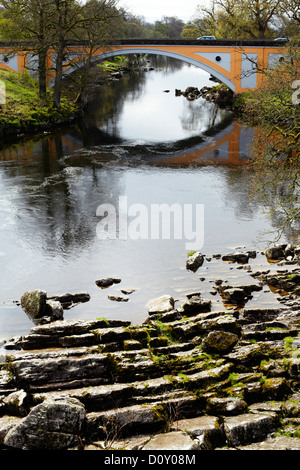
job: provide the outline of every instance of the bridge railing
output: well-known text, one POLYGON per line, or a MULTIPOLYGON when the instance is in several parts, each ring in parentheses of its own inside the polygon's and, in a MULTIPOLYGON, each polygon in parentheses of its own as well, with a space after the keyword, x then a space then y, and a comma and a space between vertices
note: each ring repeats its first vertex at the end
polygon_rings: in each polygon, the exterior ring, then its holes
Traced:
MULTIPOLYGON (((268 39, 218 39, 214 40, 180 39, 155 39, 131 38, 129 39, 112 39, 109 43, 99 44, 99 47, 105 45, 109 46, 122 45, 146 45, 189 46, 193 45, 198 46, 225 46, 240 47, 244 46, 263 47, 282 47, 285 43, 268 39)), ((11 41, 0 41, 0 48, 10 47, 19 48, 24 50, 34 46, 36 43, 29 40, 15 40, 11 41)), ((89 46, 89 41, 81 40, 79 41, 70 41, 66 46, 89 46)))

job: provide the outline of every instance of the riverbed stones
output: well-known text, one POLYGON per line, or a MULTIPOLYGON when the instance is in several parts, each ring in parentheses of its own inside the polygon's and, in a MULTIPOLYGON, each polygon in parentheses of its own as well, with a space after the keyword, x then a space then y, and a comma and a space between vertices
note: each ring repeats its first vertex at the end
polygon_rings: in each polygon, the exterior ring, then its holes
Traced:
POLYGON ((30 401, 27 393, 23 390, 19 390, 17 391, 12 393, 7 396, 3 399, 3 405, 6 413, 16 416, 21 416, 19 417, 25 416, 28 414, 29 410, 29 405, 30 401))
MULTIPOLYGON (((299 449, 300 413, 298 388, 300 380, 300 336, 299 326, 300 314, 299 295, 293 291, 293 304, 270 308, 227 306, 226 311, 212 308, 206 313, 197 310, 202 301, 200 288, 195 287, 193 292, 187 294, 185 302, 193 301, 186 310, 182 307, 176 308, 174 299, 167 298, 167 312, 163 313, 157 306, 142 325, 131 325, 130 322, 101 318, 91 321, 57 321, 43 325, 34 326, 26 336, 14 339, 4 344, 9 352, 0 368, 0 445, 5 449, 31 448, 30 436, 36 437, 34 448, 68 449, 79 444, 85 448, 142 449, 157 442, 157 449, 167 449, 173 445, 178 451, 190 448, 202 450, 235 449, 299 449), (78 401, 85 414, 80 428, 63 424, 69 413, 60 421, 59 430, 55 430, 55 425, 40 426, 37 438, 35 423, 44 416, 38 407, 44 404, 54 415, 57 401, 70 404, 69 399, 78 401), (277 432, 287 433, 293 437, 278 439, 277 432), (173 444, 175 433, 185 438, 173 444)), ((298 268, 276 270, 275 262, 272 271, 254 275, 261 286, 268 275, 278 279, 297 280, 298 268)), ((228 284, 224 280, 216 286, 219 290, 228 284)), ((251 283, 246 293, 250 295, 254 291, 251 283)))
POLYGON ((129 301, 129 297, 128 296, 114 295, 109 295, 108 298, 109 300, 117 302, 127 302, 129 301))
POLYGON ((197 417, 188 419, 179 420, 175 422, 171 430, 177 430, 190 435, 193 439, 197 439, 199 445, 202 450, 212 450, 220 445, 224 444, 224 438, 222 430, 222 424, 217 416, 209 416, 205 415, 197 417))
POLYGON ((21 298, 21 306, 27 315, 34 320, 43 317, 46 313, 46 308, 47 294, 45 291, 37 289, 37 290, 28 291, 23 294, 21 298))
POLYGON ((67 293, 55 295, 48 297, 48 300, 52 300, 60 303, 64 309, 70 308, 71 306, 76 305, 79 303, 84 303, 89 301, 90 299, 90 295, 88 292, 82 291, 84 292, 67 293))
POLYGON ((157 451, 162 450, 167 451, 177 450, 179 449, 183 451, 191 451, 200 450, 200 446, 197 440, 192 439, 188 434, 183 433, 179 431, 175 431, 164 434, 160 434, 152 438, 143 448, 143 450, 150 451, 157 451))
POLYGON ((261 413, 255 414, 245 413, 241 415, 232 417, 226 417, 224 421, 224 430, 227 442, 230 447, 235 447, 248 444, 252 442, 260 441, 266 438, 271 432, 275 431, 277 423, 274 415, 261 413))
POLYGON ((291 293, 295 297, 284 297, 282 302, 288 305, 289 300, 292 306, 299 307, 299 299, 296 297, 300 295, 300 268, 295 268, 290 271, 280 271, 276 274, 272 273, 260 274, 259 277, 260 281, 269 285, 276 288, 280 292, 287 293, 285 294, 291 293))
POLYGON ((175 89, 175 96, 184 96, 187 100, 192 101, 197 99, 200 98, 201 94, 200 90, 196 87, 191 86, 189 87, 188 87, 183 91, 179 89, 175 89))
POLYGON ((11 371, 16 377, 19 384, 22 384, 23 388, 27 390, 33 390, 48 383, 48 388, 55 388, 71 386, 83 386, 89 382, 94 383, 105 383, 108 373, 108 358, 104 355, 85 354, 84 356, 78 356, 75 351, 74 354, 62 354, 48 352, 49 354, 29 356, 22 356, 11 363, 11 371))
POLYGON ((230 351, 238 341, 238 335, 229 332, 223 331, 211 331, 204 339, 201 344, 204 351, 210 352, 221 353, 226 353, 230 351))
POLYGON ((231 304, 237 304, 235 305, 243 304, 247 298, 247 294, 245 293, 244 289, 240 288, 228 288, 223 290, 222 289, 222 294, 227 302, 231 304))
POLYGON ((283 248, 279 246, 280 247, 272 247, 268 248, 265 252, 266 257, 271 260, 280 260, 285 258, 284 250, 283 248))
POLYGON ((106 288, 110 287, 114 284, 118 284, 122 281, 120 280, 122 279, 116 278, 111 277, 111 278, 100 279, 95 281, 96 285, 101 288, 106 288))
POLYGON ((234 263, 248 263, 249 259, 249 253, 247 252, 232 252, 234 253, 229 253, 225 255, 222 256, 222 260, 224 261, 228 261, 234 263))
POLYGON ((265 450, 266 451, 291 451, 300 450, 300 439, 296 439, 292 437, 282 436, 278 436, 274 438, 268 438, 265 440, 243 446, 239 446, 237 450, 243 450, 248 451, 252 450, 261 451, 265 450))
POLYGON ((196 252, 189 254, 186 263, 186 268, 191 271, 196 272, 201 265, 202 267, 202 265, 204 261, 204 256, 199 252, 196 252))
POLYGON ((53 321, 62 320, 63 318, 63 307, 61 303, 59 301, 55 300, 49 300, 49 298, 46 302, 46 314, 49 315, 50 319, 48 320, 53 321))
POLYGON ((48 297, 47 292, 37 289, 36 290, 28 291, 23 294, 20 301, 22 309, 26 312, 29 317, 33 320, 35 324, 43 324, 53 322, 59 320, 63 320, 63 310, 74 306, 80 303, 90 301, 90 296, 87 292, 69 293, 58 295, 48 297))
POLYGON ((247 405, 246 401, 238 397, 226 397, 222 398, 216 397, 212 397, 207 400, 206 411, 209 415, 220 416, 226 416, 239 415, 244 413, 247 409, 247 405))
POLYGON ((225 85, 221 85, 214 87, 205 87, 201 88, 200 92, 200 96, 206 99, 207 101, 216 103, 220 108, 226 108, 231 109, 233 103, 234 93, 225 85))
POLYGON ((194 315, 198 313, 209 312, 211 309, 211 302, 210 300, 206 300, 201 297, 201 295, 196 294, 194 295, 190 295, 186 301, 184 301, 181 307, 183 311, 183 314, 188 316, 190 315, 194 315))
POLYGON ((164 295, 157 298, 150 300, 147 305, 149 315, 155 314, 159 314, 169 312, 173 310, 174 308, 174 299, 172 296, 168 295, 164 295))
POLYGON ((85 417, 85 408, 79 401, 71 398, 59 399, 53 399, 49 398, 33 408, 26 418, 25 418, 8 432, 4 440, 4 444, 8 447, 25 450, 59 450, 68 448, 73 446, 79 442, 79 436, 85 417))

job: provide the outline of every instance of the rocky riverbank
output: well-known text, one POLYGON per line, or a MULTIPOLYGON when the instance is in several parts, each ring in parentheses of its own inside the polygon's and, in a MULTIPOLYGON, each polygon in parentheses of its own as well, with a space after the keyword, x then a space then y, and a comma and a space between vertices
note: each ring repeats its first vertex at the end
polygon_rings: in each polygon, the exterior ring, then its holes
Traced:
POLYGON ((209 102, 215 103, 221 109, 225 108, 231 110, 234 103, 235 96, 233 91, 228 88, 225 84, 220 84, 212 87, 205 86, 199 90, 197 87, 187 87, 184 91, 177 89, 175 91, 175 96, 183 96, 189 101, 193 101, 202 98, 209 102))
MULTIPOLYGON (((177 450, 184 451, 237 449, 282 450, 300 450, 300 296, 300 249, 282 245, 265 253, 277 272, 263 271, 251 271, 250 275, 253 282, 245 286, 226 284, 226 280, 215 281, 215 290, 226 308, 216 311, 200 292, 190 292, 180 306, 175 308, 175 300, 167 294, 148 303, 148 319, 141 325, 133 325, 129 322, 99 318, 92 321, 73 321, 57 320, 35 325, 27 336, 15 338, 5 344, 7 353, 0 370, 0 444, 3 449, 33 449, 136 450, 177 450), (275 308, 247 308, 247 301, 255 290, 263 289, 266 285, 280 293, 280 301, 275 308)), ((255 252, 239 252, 224 255, 219 261, 247 267, 255 256, 255 252)), ((191 253, 187 261, 187 269, 200 272, 207 260, 204 254, 191 253)), ((88 301, 88 297, 70 297, 65 302, 88 301)), ((43 299, 42 302, 55 302, 61 305, 62 299, 43 299)))

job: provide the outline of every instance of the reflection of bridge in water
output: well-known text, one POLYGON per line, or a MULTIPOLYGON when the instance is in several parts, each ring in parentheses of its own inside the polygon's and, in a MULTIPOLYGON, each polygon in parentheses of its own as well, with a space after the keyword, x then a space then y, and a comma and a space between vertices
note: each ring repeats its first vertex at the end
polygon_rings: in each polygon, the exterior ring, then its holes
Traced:
POLYGON ((236 121, 234 121, 228 126, 215 135, 196 147, 188 150, 185 152, 177 152, 171 157, 162 158, 165 165, 184 165, 194 165, 207 163, 207 164, 211 163, 223 165, 240 165, 246 163, 250 158, 250 144, 255 132, 253 128, 247 128, 243 126, 236 121))
MULTIPOLYGON (((243 165, 251 158, 250 153, 250 145, 255 133, 254 128, 244 127, 236 121, 232 121, 229 125, 210 136, 206 137, 202 140, 200 135, 201 142, 191 147, 180 150, 176 150, 177 141, 172 150, 172 142, 167 149, 159 144, 155 144, 154 146, 145 144, 138 147, 128 145, 126 141, 114 145, 110 144, 104 146, 105 150, 101 152, 101 142, 96 139, 93 146, 89 146, 89 149, 97 160, 108 163, 112 160, 111 156, 120 146, 126 150, 119 159, 120 163, 130 160, 131 163, 135 163, 135 158, 144 164, 164 166, 183 166, 207 164, 228 165, 243 165)), ((82 135, 69 133, 61 137, 63 148, 73 149, 78 156, 77 151, 81 149, 83 145, 83 140, 82 135)), ((52 140, 49 147, 51 153, 55 154, 56 141, 52 140)), ((100 133, 99 138, 103 135, 100 133)), ((69 157, 73 160, 73 156, 69 157)))
MULTIPOLYGON (((103 135, 100 131, 92 146, 88 146, 88 155, 93 154, 93 159, 100 163, 108 163, 114 160, 113 154, 121 146, 127 150, 117 159, 120 163, 128 161, 134 164, 136 160, 145 164, 163 166, 183 166, 207 164, 228 165, 242 165, 248 161, 250 157, 249 146, 254 135, 254 129, 245 127, 233 120, 229 125, 203 140, 200 135, 198 144, 182 150, 176 150, 176 142, 174 142, 174 151, 169 146, 167 151, 163 151, 159 145, 154 147, 149 144, 151 151, 147 153, 147 144, 136 149, 125 141, 113 144, 103 145, 103 135)), ((86 161, 80 150, 85 150, 84 137, 82 132, 74 130, 66 134, 58 134, 43 137, 40 141, 28 141, 1 151, 1 161, 18 159, 22 155, 22 159, 30 159, 46 152, 48 157, 54 164, 60 157, 68 155, 68 162, 72 164, 85 165, 86 161)))

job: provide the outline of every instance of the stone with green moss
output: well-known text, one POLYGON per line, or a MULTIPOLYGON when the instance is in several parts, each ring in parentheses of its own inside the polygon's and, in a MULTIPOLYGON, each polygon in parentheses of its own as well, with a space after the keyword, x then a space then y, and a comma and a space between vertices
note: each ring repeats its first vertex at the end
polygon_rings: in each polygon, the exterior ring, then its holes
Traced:
POLYGON ((42 290, 34 290, 25 292, 21 298, 21 307, 27 314, 30 318, 35 319, 40 318, 45 315, 46 309, 47 293, 42 290))

